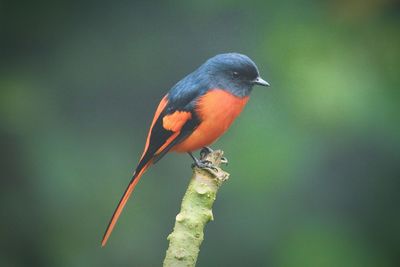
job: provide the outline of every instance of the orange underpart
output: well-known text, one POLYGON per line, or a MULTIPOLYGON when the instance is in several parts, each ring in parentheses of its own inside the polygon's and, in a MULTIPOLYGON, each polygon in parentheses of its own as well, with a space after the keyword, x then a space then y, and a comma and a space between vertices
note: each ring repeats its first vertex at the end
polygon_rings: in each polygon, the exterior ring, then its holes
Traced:
POLYGON ((250 98, 247 96, 242 98, 220 89, 211 90, 199 99, 196 106, 196 112, 202 122, 187 139, 175 146, 172 150, 180 152, 187 152, 196 150, 209 145, 216 141, 229 127, 241 112, 250 98))

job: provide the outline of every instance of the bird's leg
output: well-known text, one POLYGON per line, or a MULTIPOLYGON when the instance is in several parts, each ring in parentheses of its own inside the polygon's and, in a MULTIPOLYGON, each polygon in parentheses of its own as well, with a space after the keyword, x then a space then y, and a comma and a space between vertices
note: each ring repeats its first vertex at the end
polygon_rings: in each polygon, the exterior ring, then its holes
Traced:
POLYGON ((193 154, 191 152, 187 152, 194 161, 193 165, 192 163, 192 168, 197 167, 201 169, 211 169, 215 171, 218 171, 218 169, 214 167, 210 161, 206 160, 200 160, 193 156, 193 154))

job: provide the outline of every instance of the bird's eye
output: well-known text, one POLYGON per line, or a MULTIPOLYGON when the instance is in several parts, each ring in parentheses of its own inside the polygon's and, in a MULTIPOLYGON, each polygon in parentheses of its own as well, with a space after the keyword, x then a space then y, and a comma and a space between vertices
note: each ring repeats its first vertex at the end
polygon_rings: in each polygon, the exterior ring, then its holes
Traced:
POLYGON ((234 78, 237 78, 241 75, 237 72, 235 70, 232 74, 233 79, 234 78))

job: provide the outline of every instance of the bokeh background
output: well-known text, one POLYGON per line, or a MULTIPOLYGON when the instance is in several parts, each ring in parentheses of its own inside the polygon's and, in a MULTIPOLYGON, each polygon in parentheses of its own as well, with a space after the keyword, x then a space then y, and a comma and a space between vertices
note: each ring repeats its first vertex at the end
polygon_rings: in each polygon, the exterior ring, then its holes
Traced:
POLYGON ((214 209, 215 220, 208 225, 197 266, 263 266, 286 267, 310 266, 373 267, 399 266, 400 260, 400 134, 399 119, 400 73, 400 5, 393 0, 280 1, 175 1, 0 1, 0 133, 1 155, 0 206, 0 266, 160 266, 168 244, 166 238, 170 232, 191 173, 189 156, 176 154, 168 155, 145 175, 127 206, 106 248, 100 249, 100 239, 117 202, 126 186, 143 148, 147 130, 157 103, 170 87, 208 58, 222 52, 236 51, 246 54, 255 60, 263 77, 273 85, 269 88, 256 87, 246 109, 227 134, 213 146, 224 150, 231 163, 225 169, 231 173, 231 178, 220 191, 214 209))

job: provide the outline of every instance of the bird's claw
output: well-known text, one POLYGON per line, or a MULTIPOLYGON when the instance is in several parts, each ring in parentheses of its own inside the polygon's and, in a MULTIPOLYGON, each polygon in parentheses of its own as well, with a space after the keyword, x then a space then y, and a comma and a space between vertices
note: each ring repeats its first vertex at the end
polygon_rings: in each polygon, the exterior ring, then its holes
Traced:
POLYGON ((221 157, 221 162, 222 164, 226 164, 227 166, 228 162, 228 159, 225 157, 221 157))
POLYGON ((205 146, 207 147, 203 147, 200 151, 200 158, 203 159, 209 154, 213 152, 213 150, 209 147, 205 146))

